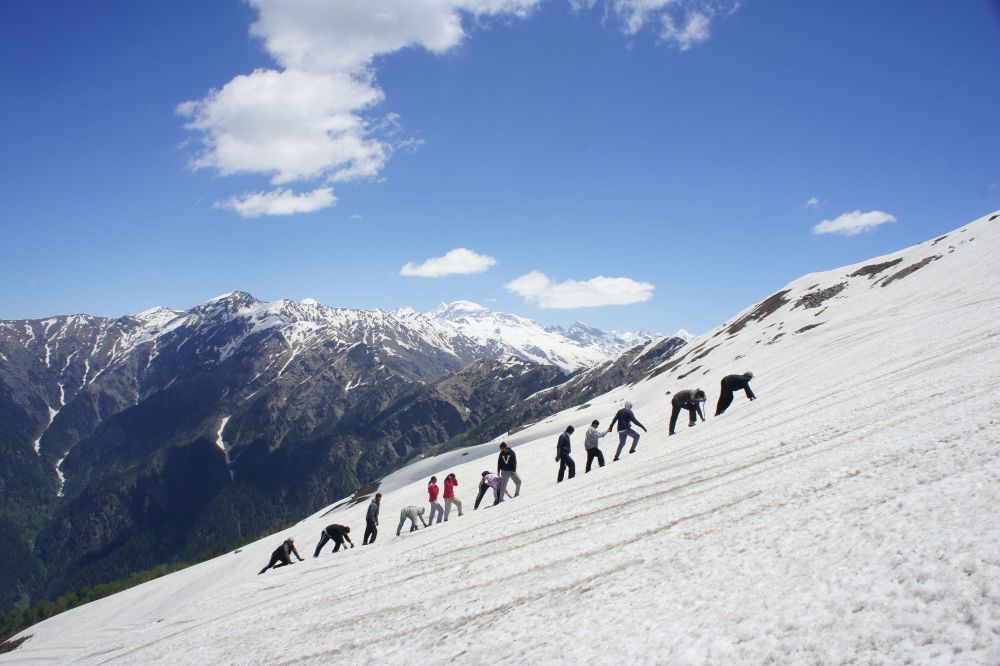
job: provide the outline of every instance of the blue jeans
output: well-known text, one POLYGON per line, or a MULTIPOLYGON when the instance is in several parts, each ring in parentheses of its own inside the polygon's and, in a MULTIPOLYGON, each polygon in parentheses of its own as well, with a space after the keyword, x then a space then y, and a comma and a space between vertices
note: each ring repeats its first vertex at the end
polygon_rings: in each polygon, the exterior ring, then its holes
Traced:
POLYGON ((621 455, 628 437, 632 437, 633 441, 629 451, 629 453, 634 453, 636 449, 640 436, 634 429, 630 428, 618 431, 619 439, 619 443, 615 457, 617 460, 621 455))

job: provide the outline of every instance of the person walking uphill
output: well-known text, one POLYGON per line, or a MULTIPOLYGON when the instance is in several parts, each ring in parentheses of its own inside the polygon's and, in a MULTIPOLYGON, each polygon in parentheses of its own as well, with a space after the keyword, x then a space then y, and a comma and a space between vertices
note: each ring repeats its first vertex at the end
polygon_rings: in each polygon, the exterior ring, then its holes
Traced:
POLYGON ((377 493, 367 509, 366 518, 366 529, 363 540, 363 545, 373 544, 376 539, 378 531, 377 529, 379 516, 380 502, 382 495, 377 493))
POLYGON ((623 408, 618 410, 607 431, 610 433, 617 423, 619 439, 619 444, 613 461, 619 460, 628 437, 633 438, 629 453, 635 453, 640 436, 631 426, 633 422, 645 432, 648 432, 644 425, 639 422, 632 411, 632 403, 626 401, 623 408))
POLYGON ((698 415, 704 422, 705 418, 701 407, 701 403, 706 401, 706 395, 704 391, 700 389, 694 390, 683 390, 674 395, 671 401, 672 409, 669 426, 669 435, 674 435, 676 423, 679 415, 682 409, 688 410, 689 414, 689 428, 696 425, 698 415))
POLYGON ((428 520, 428 524, 433 524, 436 515, 437 517, 437 522, 441 523, 444 513, 444 508, 437 500, 439 493, 439 489, 436 476, 432 476, 428 485, 428 492, 430 507, 430 511, 428 520))
POLYGON ((408 518, 411 522, 411 527, 409 531, 412 532, 417 530, 417 520, 419 519, 425 528, 430 525, 423 519, 424 508, 410 505, 405 507, 401 510, 399 524, 397 528, 397 536, 399 536, 403 527, 404 523, 408 518))
POLYGON ((444 517, 444 521, 447 522, 453 505, 457 507, 459 516, 463 516, 462 503, 455 495, 454 488, 458 486, 457 476, 453 473, 449 473, 444 482, 444 502, 445 506, 444 517))
POLYGON ((571 479, 575 477, 575 464, 570 456, 571 448, 570 435, 574 432, 574 428, 571 424, 559 437, 557 443, 557 447, 555 460, 560 463, 557 479, 557 483, 562 482, 564 478, 564 473, 568 468, 568 478, 571 479))
POLYGON ((318 557, 322 548, 328 541, 333 540, 334 544, 333 553, 338 552, 346 539, 352 549, 354 545, 349 536, 350 527, 336 524, 328 525, 322 532, 320 540, 314 552, 314 558, 318 557))
POLYGON ((260 575, 269 569, 293 564, 290 557, 292 553, 297 557, 299 562, 303 561, 296 549, 294 543, 294 539, 290 537, 283 542, 278 548, 273 551, 269 563, 257 574, 260 575))
POLYGON ((516 470, 517 466, 516 455, 513 450, 509 448, 506 442, 501 442, 497 466, 497 472, 500 478, 500 482, 499 501, 502 502, 507 491, 507 485, 509 481, 513 480, 515 484, 514 498, 519 495, 521 484, 521 480, 516 470))
POLYGON ((609 432, 597 430, 600 421, 593 420, 585 435, 585 448, 587 455, 587 459, 585 473, 590 473, 593 461, 596 458, 600 467, 604 467, 605 463, 603 454, 599 448, 599 439, 604 437, 609 432))
POLYGON ((756 399, 756 397, 748 384, 754 375, 750 370, 740 375, 729 375, 723 378, 721 382, 721 389, 716 411, 715 416, 723 414, 733 401, 733 395, 735 391, 744 390, 748 399, 752 401, 756 399))

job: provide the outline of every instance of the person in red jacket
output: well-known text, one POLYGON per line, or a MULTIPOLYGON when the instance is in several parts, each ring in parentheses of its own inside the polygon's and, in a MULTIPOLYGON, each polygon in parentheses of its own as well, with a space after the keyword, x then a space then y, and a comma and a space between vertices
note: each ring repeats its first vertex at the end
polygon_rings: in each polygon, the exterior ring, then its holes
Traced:
POLYGON ((432 476, 428 485, 428 491, 430 506, 430 511, 428 524, 434 524, 435 514, 437 517, 437 521, 439 524, 442 520, 444 512, 443 506, 437 501, 439 493, 439 489, 436 476, 432 476))
POLYGON ((462 503, 455 495, 454 489, 458 484, 456 474, 450 473, 446 478, 444 482, 444 500, 445 506, 444 521, 447 521, 453 504, 457 507, 459 516, 463 516, 462 503))

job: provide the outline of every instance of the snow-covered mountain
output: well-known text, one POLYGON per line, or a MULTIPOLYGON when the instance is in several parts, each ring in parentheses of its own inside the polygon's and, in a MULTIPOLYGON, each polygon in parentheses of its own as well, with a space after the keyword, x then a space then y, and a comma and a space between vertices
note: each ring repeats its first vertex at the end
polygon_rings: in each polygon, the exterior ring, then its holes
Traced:
MULTIPOLYGON (((127 576, 166 561, 195 558, 206 550, 236 542, 326 503, 329 493, 350 492, 416 457, 454 445, 472 428, 511 428, 523 399, 567 380, 567 368, 576 368, 588 358, 603 359, 630 338, 593 332, 582 343, 523 319, 490 315, 507 324, 491 336, 470 337, 445 317, 327 307, 313 300, 268 302, 234 291, 182 312, 159 307, 119 319, 77 315, 0 322, 0 529, 24 538, 0 544, 0 558, 21 560, 30 572, 0 579, 0 612, 19 601, 127 576), (529 329, 546 333, 537 351, 509 343, 529 329), (205 524, 226 515, 223 526, 205 524), (542 364, 551 356, 559 365, 542 364)), ((674 351, 682 341, 662 339, 656 354, 630 370, 633 377, 674 351)))
MULTIPOLYGON (((527 663, 1000 663, 1000 523, 991 517, 1000 501, 1000 258, 1000 214, 992 214, 926 243, 862 263, 797 279, 701 337, 696 344, 639 379, 503 437, 515 447, 524 484, 520 497, 494 508, 470 511, 480 471, 495 468, 496 442, 417 461, 382 481, 381 532, 378 543, 256 575, 280 540, 294 535, 307 558, 325 524, 341 523, 362 531, 367 501, 340 502, 247 547, 52 618, 20 634, 29 639, 0 662, 257 663, 273 662, 428 663, 480 662, 527 663), (625 399, 648 428, 636 454, 584 475, 581 431, 592 418, 606 423, 625 399), (401 506, 426 503, 426 478, 455 471, 466 515, 398 538, 393 530, 401 506), (670 394, 699 386, 709 391, 709 420, 667 438, 670 394), (755 403, 741 396, 721 418, 710 416, 722 375, 753 369, 755 403), (555 484, 554 438, 571 423, 578 477, 555 484)), ((615 447, 611 435, 601 441, 606 454, 615 447)))
POLYGON ((556 365, 570 372, 602 363, 630 348, 660 337, 647 331, 619 333, 615 331, 605 331, 577 322, 567 328, 543 325, 530 319, 511 314, 496 312, 470 301, 455 301, 438 307, 427 313, 419 313, 410 308, 402 308, 393 312, 404 321, 415 326, 437 330, 441 337, 455 341, 473 340, 492 357, 511 355, 536 363, 556 365))

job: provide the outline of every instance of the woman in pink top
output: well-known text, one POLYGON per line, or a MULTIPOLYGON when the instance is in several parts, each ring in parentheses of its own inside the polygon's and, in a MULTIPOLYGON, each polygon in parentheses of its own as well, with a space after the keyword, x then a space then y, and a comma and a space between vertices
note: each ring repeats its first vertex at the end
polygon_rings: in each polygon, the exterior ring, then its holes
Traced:
POLYGON ((446 478, 444 482, 444 499, 445 505, 444 520, 447 521, 453 504, 457 507, 459 516, 463 516, 461 501, 455 497, 455 488, 458 484, 455 473, 450 473, 446 478))
POLYGON ((436 476, 432 476, 428 485, 428 490, 430 506, 430 513, 428 521, 428 524, 432 524, 436 514, 438 524, 442 521, 444 510, 442 506, 437 500, 439 493, 439 488, 436 483, 436 476))

